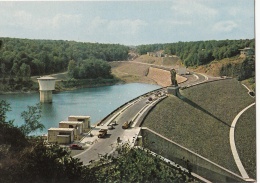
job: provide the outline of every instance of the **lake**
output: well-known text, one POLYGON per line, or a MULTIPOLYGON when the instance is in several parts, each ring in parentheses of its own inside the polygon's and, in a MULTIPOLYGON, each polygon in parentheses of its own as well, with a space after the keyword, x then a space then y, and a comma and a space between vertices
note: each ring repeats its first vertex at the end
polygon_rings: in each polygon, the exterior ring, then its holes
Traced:
MULTIPOLYGON (((50 127, 58 127, 59 121, 66 121, 69 115, 86 115, 91 117, 91 125, 102 119, 118 107, 132 99, 150 91, 160 88, 160 86, 156 85, 145 84, 139 83, 131 83, 129 84, 124 84, 92 88, 77 89, 77 90, 61 92, 59 93, 53 94, 53 102, 50 104, 42 104, 42 113, 41 122, 45 127, 44 131, 35 133, 38 135, 46 133, 50 127)), ((11 104, 12 111, 7 112, 8 120, 14 119, 15 120, 14 124, 19 126, 23 123, 23 119, 19 116, 23 111, 27 110, 27 106, 31 106, 39 103, 39 92, 35 93, 28 93, 0 95, 0 100, 4 99, 11 104)))

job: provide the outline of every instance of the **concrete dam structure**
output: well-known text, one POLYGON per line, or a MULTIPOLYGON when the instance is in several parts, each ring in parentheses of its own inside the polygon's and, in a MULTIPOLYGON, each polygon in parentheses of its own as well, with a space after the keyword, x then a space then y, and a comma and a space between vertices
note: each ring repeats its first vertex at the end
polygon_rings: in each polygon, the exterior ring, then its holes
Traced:
POLYGON ((40 102, 43 103, 52 103, 52 91, 55 90, 55 82, 56 78, 48 76, 44 77, 36 78, 38 79, 40 95, 40 102))

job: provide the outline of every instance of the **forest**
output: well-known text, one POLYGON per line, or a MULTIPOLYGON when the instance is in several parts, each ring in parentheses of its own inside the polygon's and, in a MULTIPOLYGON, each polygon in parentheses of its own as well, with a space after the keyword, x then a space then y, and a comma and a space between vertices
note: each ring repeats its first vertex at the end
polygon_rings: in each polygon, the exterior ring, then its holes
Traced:
MULTIPOLYGON (((56 40, 36 40, 12 38, 0 38, 0 76, 2 79, 2 84, 10 87, 6 90, 19 90, 24 86, 29 87, 33 84, 29 81, 31 76, 37 76, 67 71, 69 62, 72 60, 77 64, 82 66, 86 66, 84 59, 85 60, 89 59, 96 60, 104 66, 105 64, 99 60, 108 61, 127 60, 129 47, 123 45, 115 44, 86 43, 81 42, 56 40)), ((82 79, 82 74, 78 77, 82 79)))
POLYGON ((186 67, 192 66, 197 66, 206 64, 214 60, 220 60, 225 58, 229 58, 237 55, 241 52, 238 50, 243 48, 248 47, 255 49, 255 39, 248 39, 244 40, 240 39, 241 40, 218 40, 220 41, 212 40, 206 41, 184 42, 171 43, 161 44, 157 44, 143 45, 137 46, 137 52, 140 54, 145 54, 148 52, 155 52, 160 50, 164 50, 164 54, 177 55, 183 62, 186 67))
MULTIPOLYGON (((130 48, 124 45, 114 44, 88 43, 71 41, 55 40, 36 40, 13 38, 0 38, 0 91, 18 91, 37 90, 37 86, 31 81, 31 76, 38 76, 68 71, 68 75, 72 78, 78 81, 84 79, 87 83, 89 79, 112 79, 111 68, 108 62, 113 61, 128 60, 128 53, 130 48)), ((148 52, 155 52, 160 50, 164 50, 163 55, 177 55, 186 67, 195 67, 207 64, 213 61, 219 61, 225 58, 231 58, 239 55, 241 49, 248 47, 255 49, 255 39, 241 39, 239 40, 213 40, 205 41, 183 42, 159 44, 139 45, 134 49, 140 54, 145 54, 148 52)), ((240 81, 249 78, 254 77, 255 65, 255 56, 246 58, 241 64, 227 64, 221 68, 220 75, 225 75, 238 78, 240 81)), ((69 84, 64 81, 65 85, 69 84)), ((116 81, 112 81, 114 84, 116 81)))
POLYGON ((101 59, 100 59, 90 58, 92 59, 87 59, 79 62, 77 63, 76 61, 72 60, 69 62, 68 67, 68 73, 71 78, 80 79, 86 79, 105 78, 110 78, 112 77, 111 72, 111 66, 105 61, 101 59))

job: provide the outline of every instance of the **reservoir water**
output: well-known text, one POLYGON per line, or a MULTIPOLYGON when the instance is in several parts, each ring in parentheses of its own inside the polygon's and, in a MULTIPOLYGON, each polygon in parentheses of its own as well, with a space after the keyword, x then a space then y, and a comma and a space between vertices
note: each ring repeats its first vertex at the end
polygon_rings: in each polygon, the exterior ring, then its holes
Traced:
MULTIPOLYGON (((118 107, 122 105, 132 99, 147 92, 160 88, 160 86, 156 85, 145 84, 137 83, 131 83, 129 84, 125 84, 92 88, 77 89, 77 90, 61 92, 53 95, 53 102, 50 104, 42 104, 42 112, 41 123, 44 124, 45 128, 42 132, 37 132, 36 135, 47 133, 48 128, 53 127, 58 127, 58 122, 66 120, 69 115, 86 115, 91 117, 91 124, 95 123, 102 119, 118 107)), ((23 120, 20 115, 23 111, 27 110, 27 106, 31 106, 39 103, 39 93, 32 93, 28 94, 24 93, 22 94, 14 94, 0 95, 0 100, 4 99, 11 104, 12 111, 7 112, 8 120, 15 120, 14 124, 19 126, 23 124, 23 120)))

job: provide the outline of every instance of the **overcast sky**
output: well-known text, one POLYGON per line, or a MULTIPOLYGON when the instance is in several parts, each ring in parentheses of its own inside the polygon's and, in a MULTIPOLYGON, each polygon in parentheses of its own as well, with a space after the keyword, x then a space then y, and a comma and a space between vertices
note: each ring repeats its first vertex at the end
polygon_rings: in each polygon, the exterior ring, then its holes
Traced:
POLYGON ((9 37, 39 39, 68 40, 72 40, 84 42, 117 43, 128 45, 135 45, 157 43, 169 43, 181 41, 215 40, 232 39, 251 39, 255 37, 254 32, 254 0, 172 0, 170 1, 102 1, 97 2, 83 1, 75 2, 67 1, 63 2, 59 1, 55 2, 48 1, 42 2, 38 1, 24 2, 14 2, 0 1, 0 37, 9 37))

